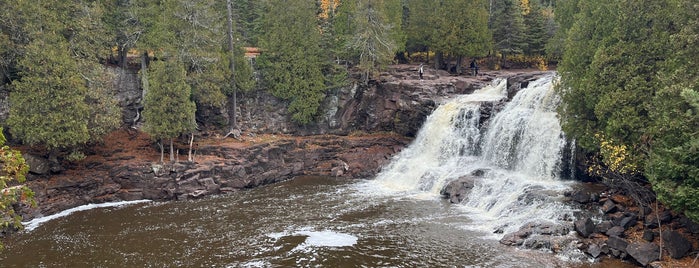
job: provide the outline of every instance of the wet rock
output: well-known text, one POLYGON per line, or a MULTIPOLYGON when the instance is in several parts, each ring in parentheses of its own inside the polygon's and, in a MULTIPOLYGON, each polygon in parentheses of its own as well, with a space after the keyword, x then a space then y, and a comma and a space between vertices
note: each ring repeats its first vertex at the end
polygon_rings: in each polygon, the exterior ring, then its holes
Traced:
POLYGON ((610 199, 607 199, 601 208, 602 212, 605 214, 613 213, 617 211, 617 207, 615 203, 610 199))
POLYGON ((649 242, 652 242, 654 239, 656 235, 654 232, 648 229, 645 229, 642 236, 643 239, 649 242))
POLYGON ((604 234, 615 225, 610 221, 603 221, 599 223, 598 223, 596 227, 596 232, 604 234))
POLYGON ((679 259, 687 255, 687 254, 692 248, 691 243, 686 238, 676 231, 664 231, 661 235, 665 249, 666 249, 672 258, 679 259))
POLYGON ((623 227, 619 226, 615 226, 611 228, 605 233, 608 236, 612 237, 614 236, 619 237, 623 237, 625 229, 623 227))
POLYGON ((626 252, 637 262, 642 266, 647 266, 651 262, 658 260, 660 251, 658 245, 651 243, 641 242, 639 243, 633 243, 629 244, 626 248, 626 252))
POLYGON ((576 191, 572 193, 571 196, 572 201, 582 204, 588 203, 591 201, 591 197, 589 193, 582 191, 576 191))
POLYGON ((471 190, 474 186, 476 178, 469 176, 465 176, 457 179, 447 184, 439 193, 449 199, 451 203, 459 203, 467 197, 471 190))
POLYGON ((620 224, 619 224, 622 228, 627 229, 635 225, 637 221, 637 216, 633 215, 631 216, 626 217, 622 219, 621 218, 620 224))
POLYGON ((602 249, 598 244, 594 243, 590 243, 586 249, 585 248, 585 253, 586 253, 592 257, 595 258, 599 257, 602 253, 602 249))
POLYGON ((628 245, 627 241, 621 238, 616 236, 612 236, 607 240, 606 244, 612 249, 621 250, 619 251, 625 252, 626 249, 628 245))
POLYGON ((590 218, 586 218, 578 220, 574 223, 575 231, 581 236, 587 238, 593 233, 595 229, 595 225, 594 224, 590 218))

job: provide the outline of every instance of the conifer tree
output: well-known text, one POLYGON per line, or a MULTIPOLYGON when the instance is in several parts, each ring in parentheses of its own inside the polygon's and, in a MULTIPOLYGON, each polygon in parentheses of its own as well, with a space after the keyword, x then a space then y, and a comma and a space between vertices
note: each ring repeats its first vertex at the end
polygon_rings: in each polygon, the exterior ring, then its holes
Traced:
POLYGON ((491 47, 492 40, 490 31, 487 27, 487 11, 485 1, 480 0, 474 1, 467 1, 449 0, 443 2, 438 8, 438 14, 451 14, 455 9, 463 12, 457 16, 441 16, 434 18, 433 32, 430 47, 437 52, 446 55, 452 56, 456 58, 457 69, 460 69, 460 64, 463 57, 468 57, 485 56, 491 47))
POLYGON ((366 85, 371 77, 383 66, 387 65, 393 58, 396 48, 396 44, 391 35, 393 26, 387 20, 385 1, 359 0, 357 4, 353 22, 355 29, 353 37, 349 44, 350 48, 354 51, 357 63, 357 67, 362 71, 362 80, 366 85))
POLYGON ((26 47, 25 53, 19 64, 21 71, 21 79, 13 83, 13 89, 10 95, 10 114, 7 122, 13 135, 30 145, 43 145, 52 151, 74 147, 86 143, 89 139, 89 132, 87 127, 89 108, 84 101, 87 92, 87 88, 76 63, 69 55, 68 44, 59 37, 50 33, 46 33, 39 36, 26 47))
MULTIPOLYGON (((527 45, 525 38, 525 30, 526 32, 521 6, 518 0, 503 0, 494 2, 494 12, 490 19, 491 23, 491 27, 493 34, 495 49, 501 53, 504 61, 508 55, 524 53, 523 52, 527 45)), ((503 60, 502 65, 506 64, 503 60)))
POLYGON ((409 51, 420 51, 425 52, 429 51, 430 42, 434 29, 435 20, 437 12, 434 3, 429 1, 415 0, 407 0, 406 9, 407 7, 407 15, 406 28, 405 30, 407 34, 406 43, 406 49, 409 51))
POLYGON ((191 88, 185 81, 186 74, 182 63, 174 61, 158 61, 152 62, 149 68, 150 78, 150 89, 145 96, 145 103, 143 114, 145 122, 143 129, 147 133, 154 139, 161 141, 161 162, 163 162, 164 149, 162 145, 162 141, 168 140, 170 144, 170 161, 175 161, 174 156, 173 139, 183 134, 189 133, 194 130, 196 126, 195 117, 196 105, 191 99, 191 88))
POLYGON ((526 30, 526 40, 527 46, 525 47, 523 52, 528 55, 544 55, 546 43, 549 37, 545 27, 546 19, 544 16, 542 8, 538 3, 538 1, 529 1, 528 11, 524 15, 524 22, 526 30))
POLYGON ((293 120, 301 124, 308 124, 314 120, 326 91, 325 79, 322 70, 324 54, 320 45, 320 34, 317 22, 316 4, 301 0, 288 0, 283 4, 271 1, 266 3, 266 11, 263 20, 263 28, 267 29, 266 35, 260 37, 260 44, 264 52, 258 59, 264 81, 269 91, 277 97, 290 101, 289 111, 293 120))

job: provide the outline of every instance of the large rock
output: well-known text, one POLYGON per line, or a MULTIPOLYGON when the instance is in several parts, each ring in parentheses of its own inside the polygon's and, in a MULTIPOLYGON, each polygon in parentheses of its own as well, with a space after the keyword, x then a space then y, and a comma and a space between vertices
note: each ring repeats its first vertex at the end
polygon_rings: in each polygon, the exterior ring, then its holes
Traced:
POLYGON ((575 222, 574 227, 575 227, 575 231, 581 236, 587 238, 595 231, 595 225, 590 218, 584 218, 575 222))
POLYGON ((459 203, 467 197, 471 190, 474 186, 476 178, 471 176, 465 176, 457 179, 448 183, 439 193, 449 199, 451 203, 459 203))
POLYGON ((611 238, 610 236, 606 243, 610 248, 620 250, 624 252, 625 252, 628 245, 628 242, 625 240, 621 238, 616 236, 612 236, 611 238))
POLYGON ((29 172, 39 175, 44 175, 49 173, 51 169, 51 164, 49 160, 45 158, 28 154, 23 154, 23 157, 28 165, 29 165, 29 172))
POLYGON ((639 243, 633 243, 629 244, 626 248, 626 252, 637 262, 642 266, 646 266, 650 263, 659 259, 660 250, 658 245, 651 243, 641 242, 639 243))
POLYGON ((679 233, 675 231, 664 231, 661 235, 663 242, 664 247, 672 258, 679 259, 685 256, 692 248, 691 242, 679 233))

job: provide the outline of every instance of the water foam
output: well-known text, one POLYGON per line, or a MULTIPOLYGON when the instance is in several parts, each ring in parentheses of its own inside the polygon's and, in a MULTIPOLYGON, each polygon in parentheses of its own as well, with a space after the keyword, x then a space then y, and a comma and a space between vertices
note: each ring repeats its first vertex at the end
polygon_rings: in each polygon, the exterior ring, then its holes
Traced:
POLYGON ((76 212, 94 209, 99 208, 116 207, 120 207, 130 205, 147 202, 151 202, 151 200, 136 200, 134 201, 127 201, 113 202, 94 204, 89 204, 80 206, 59 212, 59 213, 48 216, 36 218, 26 222, 21 222, 24 226, 25 231, 31 231, 37 228, 42 224, 52 220, 67 216, 71 214, 76 212))
POLYGON ((498 81, 470 95, 459 96, 440 106, 429 116, 413 142, 399 154, 376 178, 373 183, 388 192, 423 198, 427 195, 436 198, 447 183, 456 179, 475 176, 474 186, 466 200, 461 203, 460 208, 469 213, 474 222, 467 227, 491 233, 495 230, 510 232, 531 221, 544 222, 555 222, 570 215, 571 209, 560 202, 562 192, 569 188, 569 183, 559 180, 562 151, 566 142, 555 113, 560 100, 552 88, 554 78, 552 74, 532 82, 486 122, 481 117, 484 103, 502 100, 506 94, 506 81, 498 81))

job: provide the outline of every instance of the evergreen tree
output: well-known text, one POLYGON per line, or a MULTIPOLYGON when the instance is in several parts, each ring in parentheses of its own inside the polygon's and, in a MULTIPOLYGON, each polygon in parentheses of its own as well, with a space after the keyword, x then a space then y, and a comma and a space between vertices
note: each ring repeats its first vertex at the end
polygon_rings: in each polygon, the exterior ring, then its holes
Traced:
POLYGON ((392 25, 388 23, 384 3, 384 1, 362 0, 357 2, 357 8, 354 18, 355 33, 349 45, 354 52, 357 58, 357 66, 362 72, 362 79, 366 85, 370 78, 383 66, 389 63, 393 58, 396 49, 396 45, 392 36, 392 25))
POLYGON ((493 34, 494 43, 496 50, 502 54, 502 58, 505 59, 507 55, 524 53, 523 52, 527 45, 525 38, 526 30, 520 3, 518 0, 504 0, 500 1, 496 1, 493 7, 494 9, 493 14, 490 19, 491 21, 491 27, 493 34))
POLYGON ((544 55, 546 42, 549 38, 546 28, 546 19, 540 5, 535 1, 531 1, 529 4, 529 11, 524 14, 524 20, 526 31, 527 46, 525 47, 523 52, 528 55, 544 55))
POLYGON ((699 42, 697 35, 699 31, 699 20, 695 15, 699 10, 699 5, 690 0, 681 0, 677 6, 669 5, 663 8, 676 7, 663 12, 667 16, 675 18, 672 26, 677 27, 678 31, 672 34, 669 40, 672 53, 665 62, 665 66, 659 76, 664 86, 658 90, 653 100, 650 115, 652 120, 650 146, 650 159, 646 165, 647 175, 652 183, 660 201, 679 211, 683 211, 689 217, 695 221, 699 221, 699 42))
POLYGON ((21 71, 21 79, 13 83, 13 89, 10 94, 10 114, 7 122, 13 135, 30 145, 44 145, 50 150, 55 150, 75 147, 86 143, 89 139, 89 134, 87 126, 89 112, 89 108, 84 101, 87 92, 87 88, 83 79, 76 61, 70 57, 67 43, 57 36, 47 33, 39 36, 26 47, 25 53, 19 64, 21 71))
POLYGON ((431 48, 440 53, 456 57, 457 69, 460 68, 460 62, 463 57, 473 57, 486 55, 490 48, 492 41, 490 32, 487 27, 487 10, 485 1, 470 1, 448 0, 443 2, 438 8, 438 14, 449 14, 456 10, 464 12, 457 16, 443 16, 434 18, 434 30, 430 44, 431 48))
POLYGON ((418 0, 406 0, 407 14, 406 28, 405 30, 407 34, 406 43, 406 49, 409 51, 420 51, 425 52, 429 51, 430 42, 428 41, 432 40, 432 34, 434 31, 434 20, 437 13, 433 2, 418 0))
POLYGON ((315 5, 302 0, 288 0, 283 3, 267 2, 263 26, 267 31, 265 35, 260 37, 260 43, 265 52, 258 59, 264 81, 268 89, 273 95, 286 100, 290 100, 289 109, 293 120, 302 124, 307 124, 313 121, 317 113, 326 91, 325 79, 322 72, 324 54, 320 46, 320 33, 318 28, 315 5))
MULTIPOLYGON (((196 105, 191 99, 192 92, 190 87, 185 80, 186 74, 182 64, 174 60, 172 61, 156 61, 152 63, 149 68, 150 78, 150 89, 145 96, 145 104, 143 115, 145 122, 143 129, 147 133, 154 139, 159 140, 169 140, 170 144, 170 161, 174 161, 173 139, 181 135, 192 131, 196 128, 195 117, 196 105)), ((161 163, 163 159, 164 150, 161 144, 161 163)))

